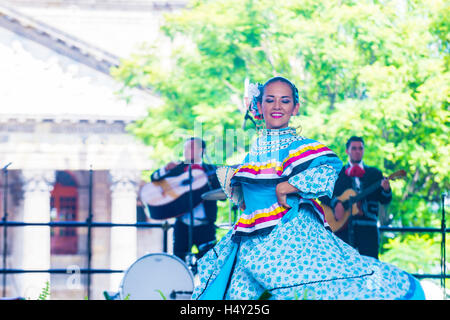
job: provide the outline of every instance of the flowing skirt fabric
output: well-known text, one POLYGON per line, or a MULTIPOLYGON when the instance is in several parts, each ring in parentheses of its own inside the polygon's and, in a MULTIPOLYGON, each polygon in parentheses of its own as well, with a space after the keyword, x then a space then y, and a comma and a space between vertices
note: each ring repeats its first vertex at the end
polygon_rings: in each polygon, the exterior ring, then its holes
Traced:
POLYGON ((424 299, 424 294, 419 282, 408 273, 390 264, 359 254, 356 250, 339 239, 330 231, 326 229, 309 206, 301 206, 299 211, 292 209, 270 233, 241 238, 237 244, 231 237, 231 231, 199 261, 200 285, 194 289, 193 299, 209 299, 253 300, 261 298, 262 293, 278 300, 299 299, 318 299, 322 300, 343 299, 362 299, 379 300, 410 299, 417 300, 424 299))

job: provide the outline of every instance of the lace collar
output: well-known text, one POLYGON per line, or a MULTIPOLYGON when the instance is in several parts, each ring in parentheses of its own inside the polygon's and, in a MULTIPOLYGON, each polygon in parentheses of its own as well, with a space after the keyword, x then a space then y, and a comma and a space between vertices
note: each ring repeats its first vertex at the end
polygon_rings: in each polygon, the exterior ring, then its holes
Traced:
POLYGON ((287 128, 275 129, 263 129, 259 130, 259 136, 272 136, 291 135, 297 135, 297 130, 291 127, 285 127, 287 128))

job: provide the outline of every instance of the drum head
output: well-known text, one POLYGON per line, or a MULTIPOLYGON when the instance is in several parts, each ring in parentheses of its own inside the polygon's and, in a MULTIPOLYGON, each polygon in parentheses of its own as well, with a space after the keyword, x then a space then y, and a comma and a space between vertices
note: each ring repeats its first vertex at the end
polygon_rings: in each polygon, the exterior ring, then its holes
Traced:
POLYGON ((120 295, 121 299, 138 300, 161 300, 165 299, 170 300, 186 300, 190 299, 194 288, 193 274, 182 260, 175 256, 163 253, 147 254, 134 262, 125 273, 120 286, 120 295))

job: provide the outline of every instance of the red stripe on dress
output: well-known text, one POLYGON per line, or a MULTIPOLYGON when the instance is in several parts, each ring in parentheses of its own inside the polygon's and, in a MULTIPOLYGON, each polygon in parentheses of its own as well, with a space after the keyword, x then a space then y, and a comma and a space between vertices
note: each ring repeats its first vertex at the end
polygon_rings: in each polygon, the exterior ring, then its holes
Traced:
POLYGON ((272 168, 261 169, 243 168, 240 169, 239 172, 247 172, 255 175, 260 174, 275 174, 279 175, 278 171, 274 169, 276 168, 270 167, 272 168))
MULTIPOLYGON (((241 168, 240 168, 238 172, 245 172, 250 173, 255 175, 262 174, 276 174, 281 177, 283 171, 281 171, 277 170, 273 167, 262 169, 256 169, 243 167, 241 168)), ((322 148, 315 150, 309 150, 297 156, 288 159, 284 165, 283 166, 284 169, 291 164, 296 161, 297 161, 302 158, 309 156, 313 154, 318 154, 326 151, 330 151, 330 149, 326 147, 322 147, 322 148)))
POLYGON ((323 217, 324 223, 327 223, 323 208, 316 200, 310 199, 313 204, 317 210, 321 213, 323 217))
POLYGON ((289 158, 283 166, 284 169, 290 165, 292 163, 300 159, 308 156, 312 154, 314 154, 321 153, 326 151, 330 151, 330 149, 326 147, 324 147, 314 150, 309 150, 300 154, 300 155, 290 158, 289 158))
POLYGON ((249 224, 246 224, 238 221, 234 228, 236 230, 238 227, 243 228, 250 228, 258 224, 282 218, 289 210, 290 209, 284 209, 286 210, 282 211, 275 215, 273 215, 266 217, 262 217, 257 219, 253 222, 249 224))

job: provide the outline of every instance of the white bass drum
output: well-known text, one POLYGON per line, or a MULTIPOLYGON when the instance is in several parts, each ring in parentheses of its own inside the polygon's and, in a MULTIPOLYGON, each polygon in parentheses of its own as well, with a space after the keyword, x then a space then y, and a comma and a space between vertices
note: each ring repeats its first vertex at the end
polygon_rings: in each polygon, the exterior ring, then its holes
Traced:
POLYGON ((121 300, 190 300, 194 287, 194 278, 192 272, 182 260, 175 256, 164 253, 151 253, 143 256, 136 261, 126 270, 120 286, 119 294, 121 300))

